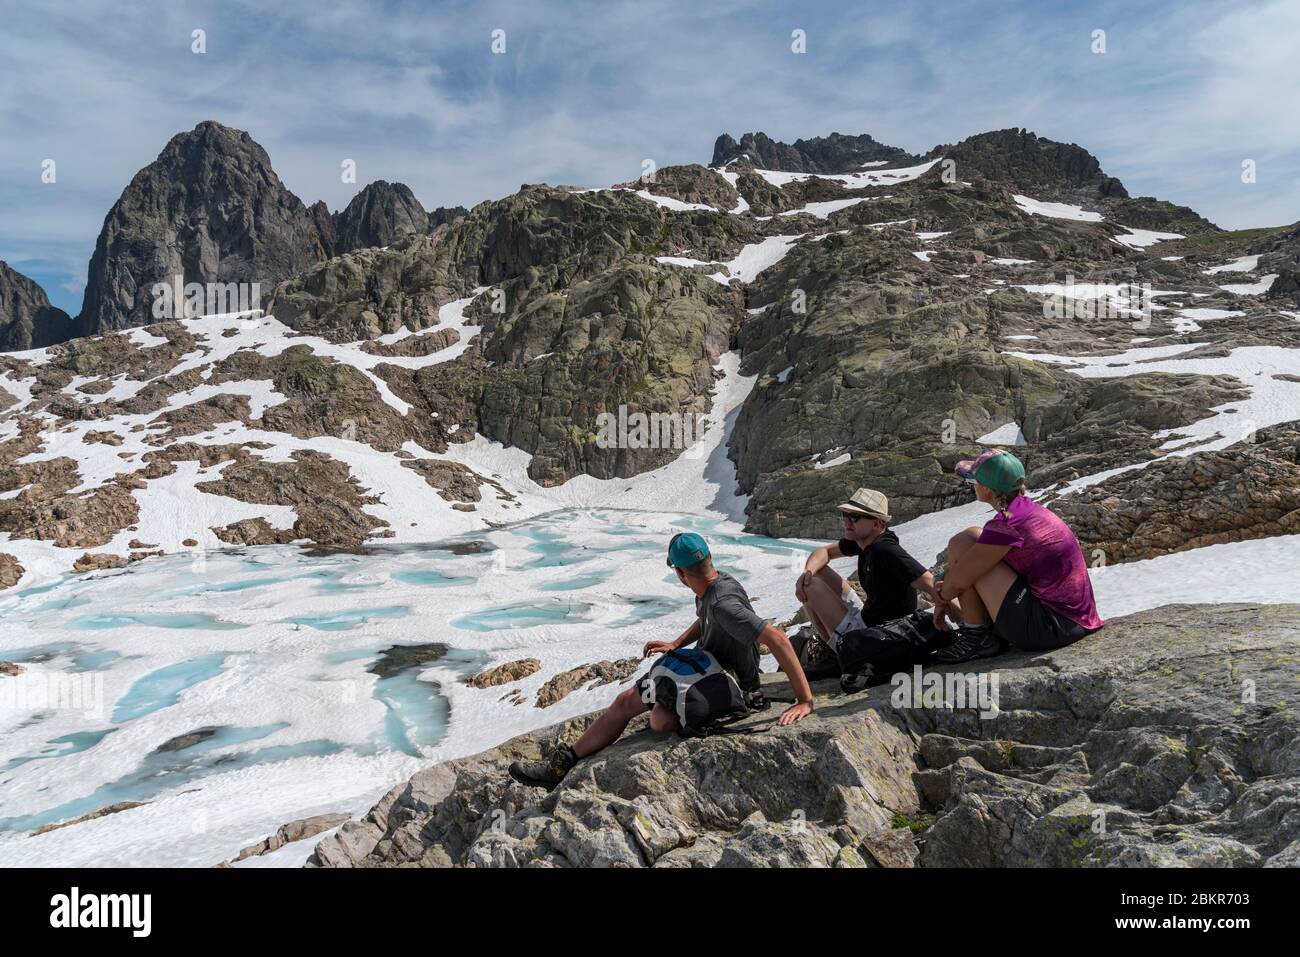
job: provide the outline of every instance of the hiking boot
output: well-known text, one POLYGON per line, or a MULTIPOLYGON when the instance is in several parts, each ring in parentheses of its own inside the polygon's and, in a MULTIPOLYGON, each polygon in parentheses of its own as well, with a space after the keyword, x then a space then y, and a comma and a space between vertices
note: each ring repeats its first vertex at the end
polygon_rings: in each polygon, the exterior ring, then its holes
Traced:
POLYGON ((975 626, 965 625, 958 628, 951 643, 937 652, 935 656, 935 664, 956 664, 976 659, 996 656, 1004 650, 1005 642, 998 636, 989 624, 975 626))
POLYGON ((536 761, 512 762, 508 770, 511 777, 520 783, 531 786, 543 787, 550 790, 557 786, 568 772, 579 760, 572 748, 566 745, 559 745, 548 755, 536 761))
POLYGON ((870 686, 875 676, 874 668, 869 664, 856 671, 842 674, 840 678, 840 686, 843 693, 849 695, 858 693, 870 686))

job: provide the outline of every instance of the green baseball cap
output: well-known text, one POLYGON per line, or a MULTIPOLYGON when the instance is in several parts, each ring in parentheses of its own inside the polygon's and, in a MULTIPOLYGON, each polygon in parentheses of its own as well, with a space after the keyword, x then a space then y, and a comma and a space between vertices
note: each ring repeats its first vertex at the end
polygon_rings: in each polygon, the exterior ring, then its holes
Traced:
POLYGON ((681 569, 691 567, 698 564, 710 556, 709 548, 703 537, 693 532, 683 532, 674 535, 669 544, 667 564, 672 567, 681 569))
POLYGON ((957 465, 955 471, 958 476, 969 481, 975 481, 997 492, 1005 494, 1011 492, 1025 476, 1025 468, 1018 458, 1010 453, 1000 449, 990 449, 984 451, 974 459, 961 461, 957 465))

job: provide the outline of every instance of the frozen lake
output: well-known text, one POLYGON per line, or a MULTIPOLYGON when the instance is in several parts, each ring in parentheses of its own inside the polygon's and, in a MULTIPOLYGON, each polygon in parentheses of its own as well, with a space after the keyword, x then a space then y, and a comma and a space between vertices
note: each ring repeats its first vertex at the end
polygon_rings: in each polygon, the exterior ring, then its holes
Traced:
POLYGON ((777 616, 791 611, 790 583, 807 547, 747 534, 723 518, 597 508, 554 511, 510 526, 421 545, 377 546, 368 554, 320 553, 285 545, 153 558, 119 570, 59 579, 0 597, 0 657, 25 667, 22 678, 5 678, 0 724, 0 864, 213 864, 291 819, 325 811, 363 812, 381 792, 432 761, 473 753, 514 734, 607 704, 616 686, 576 692, 549 709, 534 707, 535 688, 560 671, 586 662, 636 655, 648 639, 673 637, 692 620, 693 602, 663 561, 667 542, 677 530, 697 530, 709 538, 719 564, 745 581, 761 614, 777 616), (515 685, 477 690, 462 681, 486 665, 522 657, 541 659, 541 672, 515 685), (32 837, 32 831, 126 800, 143 806, 32 837), (528 700, 518 706, 503 696, 518 686, 528 700))

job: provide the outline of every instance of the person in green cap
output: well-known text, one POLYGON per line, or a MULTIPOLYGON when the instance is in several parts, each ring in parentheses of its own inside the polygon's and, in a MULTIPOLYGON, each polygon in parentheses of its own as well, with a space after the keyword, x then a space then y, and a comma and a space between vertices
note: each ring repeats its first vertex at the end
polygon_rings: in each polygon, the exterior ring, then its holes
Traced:
POLYGON ((944 578, 936 582, 935 624, 944 627, 944 618, 955 615, 964 624, 950 645, 936 653, 938 663, 953 663, 999 654, 1005 642, 1023 650, 1047 650, 1071 644, 1102 627, 1082 550, 1071 528, 1056 514, 1033 501, 1026 493, 1024 466, 1017 457, 1001 449, 988 449, 974 459, 958 462, 955 474, 973 484, 977 499, 993 507, 997 515, 981 528, 968 528, 949 539, 949 568, 944 578))
MULTIPOLYGON (((812 712, 812 692, 787 634, 757 615, 742 585, 730 575, 715 568, 706 541, 694 532, 675 534, 668 548, 668 565, 674 569, 678 580, 695 594, 696 620, 672 641, 650 641, 643 647, 643 657, 663 655, 693 644, 733 676, 750 708, 765 707, 759 687, 760 663, 759 644, 766 645, 789 680, 797 701, 780 715, 776 724, 783 726, 800 720, 812 712)), ((650 729, 657 732, 672 732, 680 730, 678 712, 655 697, 655 683, 648 674, 616 697, 613 705, 600 715, 571 747, 559 743, 550 754, 537 761, 511 763, 508 771, 515 780, 530 785, 554 788, 579 760, 597 752, 616 741, 633 718, 650 710, 650 729)))

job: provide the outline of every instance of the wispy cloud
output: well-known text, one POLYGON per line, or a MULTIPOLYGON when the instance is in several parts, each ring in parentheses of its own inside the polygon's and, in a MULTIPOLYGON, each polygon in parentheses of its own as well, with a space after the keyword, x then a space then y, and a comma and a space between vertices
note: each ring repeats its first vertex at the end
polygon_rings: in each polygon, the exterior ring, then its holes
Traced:
POLYGON ((786 3, 402 2, 187 2, 110 8, 88 0, 10 17, 0 41, 0 209, 0 249, 72 312, 102 217, 135 171, 152 160, 171 136, 209 118, 247 130, 265 146, 283 180, 304 199, 342 208, 358 187, 340 181, 340 162, 355 159, 361 183, 378 178, 407 182, 427 206, 467 204, 509 193, 525 182, 606 183, 636 176, 645 157, 663 163, 707 161, 716 134, 759 129, 786 140, 832 132, 864 132, 916 152, 987 129, 1018 125, 1089 148, 1134 191, 1192 206, 1226 227, 1286 222, 1300 218, 1300 135, 1290 117, 1300 96, 1300 9, 1285 0, 1224 5, 1202 2, 1064 4, 991 2, 830 3, 801 8, 786 3), (1240 162, 1250 157, 1260 165, 1257 184, 1240 183, 1240 162), (58 183, 40 183, 40 162, 58 161, 58 183), (207 54, 191 53, 191 31, 206 30, 207 54), (807 31, 807 54, 790 52, 794 29, 807 31), (490 52, 492 30, 506 30, 506 53, 490 52), (1094 29, 1106 30, 1107 53, 1090 51, 1094 29))

